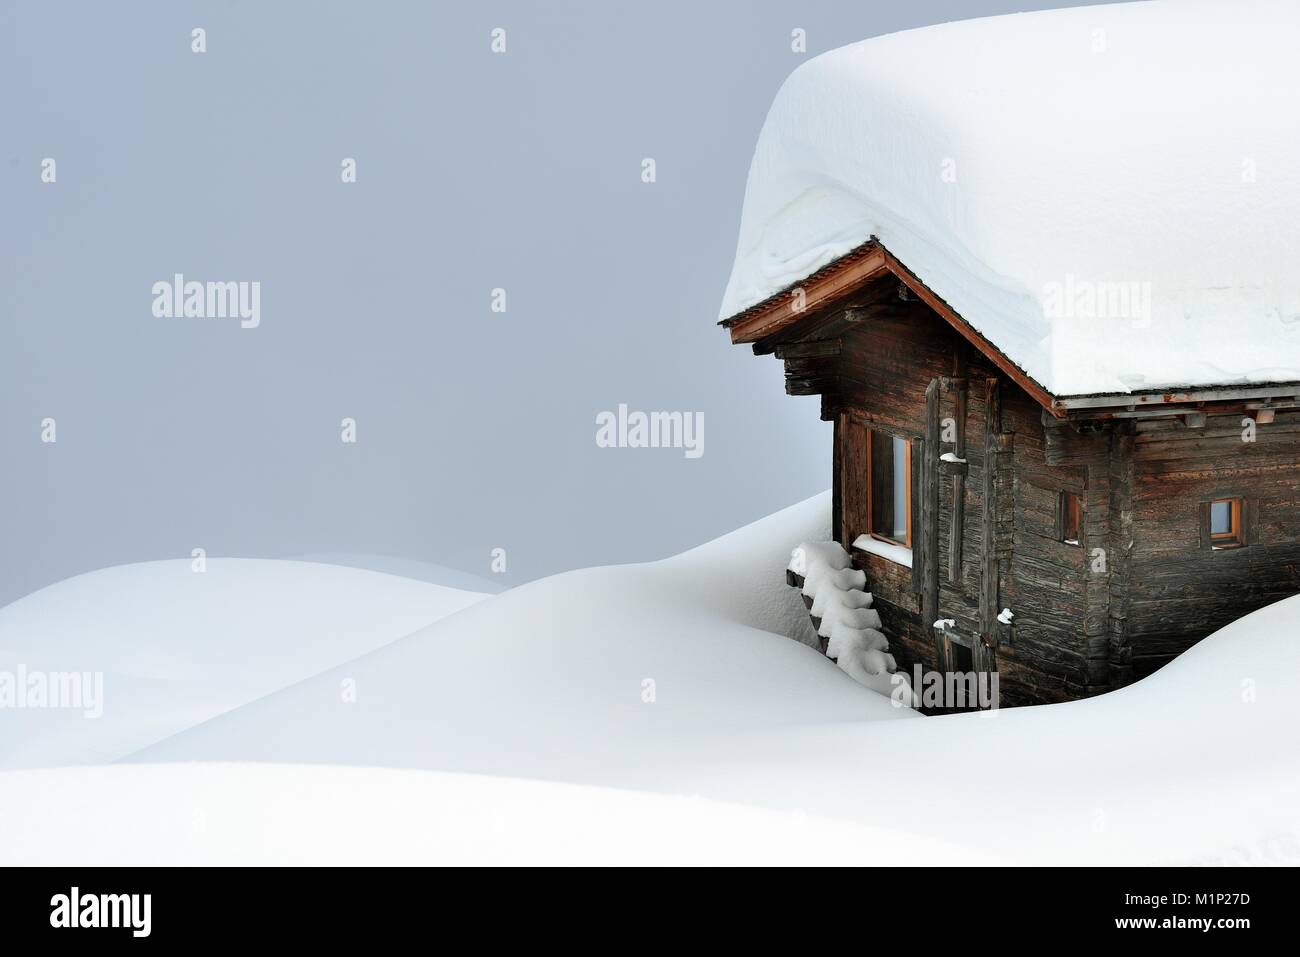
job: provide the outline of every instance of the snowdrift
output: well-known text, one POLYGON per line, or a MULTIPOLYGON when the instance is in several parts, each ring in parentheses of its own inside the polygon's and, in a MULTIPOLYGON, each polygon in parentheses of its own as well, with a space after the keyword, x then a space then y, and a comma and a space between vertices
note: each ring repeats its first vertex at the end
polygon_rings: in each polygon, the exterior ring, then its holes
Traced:
POLYGON ((202 760, 380 765, 523 776, 604 784, 689 759, 692 746, 715 740, 701 760, 715 761, 733 742, 802 724, 894 720, 915 715, 855 683, 819 652, 801 599, 784 584, 784 568, 792 543, 829 535, 829 495, 824 494, 713 542, 661 562, 579 570, 534 582, 497 595, 457 616, 135 754, 131 761, 202 760), (340 699, 345 684, 356 692, 354 704, 340 699))
POLYGON ((1300 598, 1283 601, 1222 630, 1152 677, 1116 693, 1068 704, 925 719, 858 685, 817 652, 772 631, 814 639, 798 592, 782 584, 790 543, 827 539, 828 497, 820 497, 664 562, 572 572, 503 593, 391 645, 132 755, 131 762, 208 761, 361 764, 483 773, 686 795, 792 811, 934 839, 1010 860, 1056 863, 1300 862, 1300 751, 1291 732, 1300 710, 1300 643, 1294 641, 1300 598), (339 686, 347 678, 356 683, 357 704, 339 704, 339 686))
POLYGON ((48 766, 113 760, 195 724, 381 646, 481 600, 485 595, 374 572, 303 562, 208 557, 205 572, 195 572, 189 560, 158 561, 113 567, 67 579, 0 608, 0 673, 102 672, 102 715, 87 719, 82 709, 6 708, 0 711, 0 768, 48 766))
POLYGON ((884 865, 911 858, 956 864, 998 864, 998 857, 947 843, 824 818, 702 799, 515 779, 396 770, 215 764, 86 768, 0 773, 0 817, 7 821, 69 821, 68 828, 13 828, 0 849, 0 863, 8 865, 74 866, 206 865, 210 866, 625 865, 884 865))
MULTIPOLYGON (((828 538, 829 498, 825 494, 718 540, 662 562, 572 572, 492 596, 398 638, 147 746, 113 766, 0 773, 0 816, 25 823, 0 849, 0 861, 101 863, 277 861, 404 862, 446 860, 724 860, 915 862, 998 860, 1055 863, 1298 863, 1300 854, 1300 752, 1292 731, 1300 714, 1300 597, 1277 603, 1222 630, 1152 677, 1116 693, 1070 704, 925 718, 859 685, 818 652, 799 593, 783 584, 792 544, 828 538)), ((302 646, 333 619, 320 613, 343 583, 330 588, 301 586, 275 620, 302 646)), ((210 631, 211 647, 189 660, 258 659, 253 642, 234 651, 222 644, 236 629, 210 631)), ((131 644, 100 639, 91 625, 79 640, 122 668, 131 644)), ((168 647, 137 613, 135 648, 168 647)), ((150 717, 146 705, 132 702, 121 728, 150 717)), ((148 655, 135 666, 140 674, 165 675, 148 655)), ((240 572, 281 574, 280 563, 259 563, 240 572)), ((126 737, 94 745, 114 754, 126 737)), ((86 608, 102 601, 80 583, 86 608)), ((179 603, 171 622, 193 623, 179 603)), ((163 728, 149 724, 146 744, 163 728)))

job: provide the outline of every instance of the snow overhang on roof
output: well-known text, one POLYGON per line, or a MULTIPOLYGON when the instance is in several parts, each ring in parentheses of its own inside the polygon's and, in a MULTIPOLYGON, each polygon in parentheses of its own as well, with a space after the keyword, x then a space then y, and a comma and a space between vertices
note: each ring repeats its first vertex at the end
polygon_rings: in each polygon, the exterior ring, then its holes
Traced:
POLYGON ((993 352, 1062 407, 1115 405, 1174 389, 1187 394, 1300 382, 1300 122, 1300 61, 1290 48, 1300 31, 1300 5, 1289 2, 1206 3, 1157 1, 971 20, 876 38, 824 54, 801 67, 783 85, 765 123, 749 173, 737 255, 720 313, 729 326, 810 277, 849 273, 872 238, 993 352))

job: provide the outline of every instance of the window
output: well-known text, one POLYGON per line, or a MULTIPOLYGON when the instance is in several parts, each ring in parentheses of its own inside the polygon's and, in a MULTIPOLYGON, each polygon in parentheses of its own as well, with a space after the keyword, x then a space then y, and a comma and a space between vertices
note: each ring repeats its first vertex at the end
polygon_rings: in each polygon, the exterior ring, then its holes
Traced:
POLYGON ((1238 498, 1212 500, 1209 509, 1209 524, 1210 540, 1212 548, 1227 548, 1240 546, 1244 543, 1242 513, 1242 500, 1238 498))
POLYGON ((969 674, 975 671, 972 647, 948 636, 947 641, 949 670, 960 673, 969 674))
POLYGON ((1062 491, 1058 503, 1058 539, 1068 545, 1076 546, 1080 545, 1081 519, 1082 512, 1080 495, 1074 493, 1062 491))
POLYGON ((868 442, 868 535, 907 548, 911 547, 911 446, 905 439, 882 432, 871 431, 868 442))

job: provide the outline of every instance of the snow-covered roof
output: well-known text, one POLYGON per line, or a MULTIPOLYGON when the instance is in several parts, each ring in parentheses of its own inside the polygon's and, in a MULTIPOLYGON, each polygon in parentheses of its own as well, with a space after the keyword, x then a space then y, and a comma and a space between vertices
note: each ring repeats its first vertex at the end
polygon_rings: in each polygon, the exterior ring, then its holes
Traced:
POLYGON ((1226 2, 1155 0, 963 21, 875 38, 821 55, 798 68, 782 86, 764 124, 749 173, 736 258, 720 314, 725 320, 788 288, 874 237, 963 319, 1054 396, 1190 387, 1300 381, 1300 60, 1293 48, 1300 31, 1300 5, 1293 0, 1226 2))

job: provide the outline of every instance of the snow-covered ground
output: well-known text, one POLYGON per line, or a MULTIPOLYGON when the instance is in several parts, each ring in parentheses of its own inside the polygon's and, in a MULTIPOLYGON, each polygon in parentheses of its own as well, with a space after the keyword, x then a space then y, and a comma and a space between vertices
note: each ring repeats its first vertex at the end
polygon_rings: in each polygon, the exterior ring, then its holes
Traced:
POLYGON ((712 762, 752 737, 801 726, 913 718, 881 695, 865 691, 814 648, 815 637, 800 597, 783 583, 791 542, 829 538, 829 498, 822 496, 664 562, 580 570, 537 581, 494 596, 462 613, 137 753, 130 760, 282 761, 424 768, 604 783, 653 778, 689 760, 712 762), (355 703, 342 700, 344 686, 355 690, 355 703))
POLYGON ((1048 390, 1058 395, 1136 391, 1161 387, 1300 380, 1300 275, 1294 265, 1300 242, 1300 124, 1278 120, 1300 112, 1300 61, 1292 49, 1300 27, 1300 6, 1290 0, 1160 0, 1016 14, 944 24, 870 39, 820 55, 795 70, 782 87, 765 121, 750 169, 733 270, 720 311, 724 319, 803 279, 874 236, 949 305, 1048 390))
POLYGON ((496 777, 391 769, 232 764, 185 764, 161 766, 115 766, 0 774, 0 819, 7 821, 69 822, 65 829, 27 828, 7 831, 0 858, 5 865, 65 866, 190 864, 233 865, 417 865, 421 864, 606 865, 758 864, 847 865, 918 860, 974 864, 1000 864, 995 856, 894 830, 707 799, 496 777))
MULTIPOLYGON (((25 822, 0 845, 0 862, 102 863, 280 861, 859 861, 864 863, 1217 861, 1263 863, 1300 861, 1300 750, 1292 730, 1300 713, 1300 599, 1280 603, 1225 629, 1149 679, 1114 694, 1071 704, 926 719, 859 685, 815 650, 804 605, 783 574, 793 544, 827 539, 830 500, 825 494, 665 562, 575 571, 484 598, 438 620, 432 603, 383 629, 365 631, 365 614, 390 615, 391 594, 354 595, 355 628, 366 643, 349 654, 324 605, 354 584, 283 585, 300 573, 372 576, 393 593, 432 586, 329 566, 242 562, 249 614, 195 628, 195 619, 221 613, 199 585, 191 615, 165 562, 72 579, 81 608, 116 607, 109 621, 134 613, 134 627, 109 631, 84 616, 70 624, 59 600, 13 613, 41 593, 0 612, 0 649, 37 626, 60 638, 41 661, 99 662, 138 679, 190 681, 223 706, 149 724, 149 701, 117 697, 106 680, 104 718, 68 718, 68 726, 25 725, 35 740, 1 737, 8 767, 46 763, 45 740, 71 763, 117 756, 142 722, 135 751, 113 766, 8 771, 0 775, 0 818, 25 822), (156 596, 142 580, 120 598, 118 577, 157 568, 156 596), (263 696, 241 704, 233 699, 255 692, 247 671, 265 668, 263 696), (266 619, 253 639, 242 633, 257 607, 266 619), (167 604, 155 631, 141 605, 167 604), (168 652, 178 628, 190 629, 185 647, 168 652), (120 723, 111 736, 90 728, 96 721, 120 723), (280 583, 256 590, 260 572, 280 583)), ((4 728, 31 715, 0 712, 4 728)), ((36 661, 36 634, 21 652, 36 661)))
POLYGON ((503 585, 497 580, 467 572, 444 565, 397 557, 357 552, 317 552, 287 556, 291 560, 323 563, 380 572, 471 592, 494 594, 503 590, 503 585))
POLYGON ((87 718, 84 709, 0 706, 0 768, 67 765, 112 760, 404 636, 486 597, 482 594, 386 574, 314 563, 213 557, 199 573, 190 560, 168 560, 112 567, 65 580, 0 608, 0 673, 100 672, 102 676, 101 716, 87 718))

